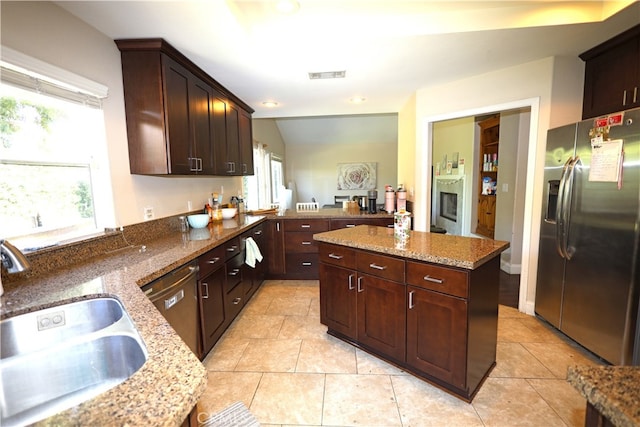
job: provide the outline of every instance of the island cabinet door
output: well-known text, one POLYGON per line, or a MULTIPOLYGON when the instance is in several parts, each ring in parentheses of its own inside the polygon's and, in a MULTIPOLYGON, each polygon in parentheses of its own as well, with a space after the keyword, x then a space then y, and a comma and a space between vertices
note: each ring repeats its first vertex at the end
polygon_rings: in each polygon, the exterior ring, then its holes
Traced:
POLYGON ((319 265, 321 322, 330 329, 352 339, 356 339, 357 334, 356 321, 356 295, 355 284, 357 279, 355 271, 322 263, 319 265))
POLYGON ((367 346, 383 355, 401 363, 405 361, 406 337, 406 288, 404 284, 368 275, 360 274, 357 279, 356 285, 357 293, 357 306, 358 324, 357 338, 360 343, 367 346))
POLYGON ((407 285, 407 364, 423 372, 448 383, 462 390, 466 390, 466 348, 467 326, 467 302, 463 299, 407 285))

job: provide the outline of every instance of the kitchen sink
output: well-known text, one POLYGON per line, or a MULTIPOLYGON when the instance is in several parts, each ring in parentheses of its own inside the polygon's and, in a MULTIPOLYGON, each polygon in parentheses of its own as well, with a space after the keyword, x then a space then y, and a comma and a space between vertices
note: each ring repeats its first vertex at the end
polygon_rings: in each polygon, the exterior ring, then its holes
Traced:
POLYGON ((0 425, 7 426, 30 424, 93 398, 123 382, 141 368, 147 358, 147 350, 129 315, 117 298, 101 297, 57 306, 9 318, 0 322, 0 374, 2 381, 0 392, 0 425))

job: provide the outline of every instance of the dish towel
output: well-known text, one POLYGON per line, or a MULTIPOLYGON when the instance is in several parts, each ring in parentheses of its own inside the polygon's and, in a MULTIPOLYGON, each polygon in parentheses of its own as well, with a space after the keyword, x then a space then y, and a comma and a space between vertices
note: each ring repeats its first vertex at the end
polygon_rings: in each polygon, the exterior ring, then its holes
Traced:
POLYGON ((245 263, 251 267, 255 269, 256 261, 261 262, 263 257, 256 242, 252 237, 248 237, 245 242, 246 246, 245 247, 245 263))

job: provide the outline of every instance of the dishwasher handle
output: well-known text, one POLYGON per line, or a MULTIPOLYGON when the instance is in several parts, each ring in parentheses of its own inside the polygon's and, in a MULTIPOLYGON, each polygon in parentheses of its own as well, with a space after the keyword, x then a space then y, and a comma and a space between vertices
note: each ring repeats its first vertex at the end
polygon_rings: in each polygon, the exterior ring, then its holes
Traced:
POLYGON ((174 293, 171 297, 165 299, 164 303, 165 309, 169 309, 182 299, 184 296, 184 291, 181 289, 176 292, 176 289, 180 288, 187 282, 194 279, 200 268, 196 265, 192 265, 187 268, 189 269, 184 269, 184 273, 178 277, 174 277, 169 275, 159 280, 163 282, 171 280, 171 284, 167 287, 158 291, 158 292, 154 294, 155 289, 154 284, 150 284, 148 288, 144 289, 144 293, 150 298, 151 302, 155 302, 168 295, 174 293))

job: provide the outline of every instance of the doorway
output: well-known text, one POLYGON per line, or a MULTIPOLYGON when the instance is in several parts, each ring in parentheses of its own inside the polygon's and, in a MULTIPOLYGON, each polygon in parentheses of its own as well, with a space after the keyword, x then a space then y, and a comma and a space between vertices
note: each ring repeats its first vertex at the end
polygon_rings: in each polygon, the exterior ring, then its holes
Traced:
POLYGON ((483 238, 481 231, 476 232, 479 221, 479 210, 485 209, 482 200, 492 198, 494 208, 490 214, 495 216, 494 239, 510 241, 510 248, 501 254, 501 299, 504 304, 517 307, 519 290, 522 286, 521 280, 525 195, 531 120, 531 106, 490 111, 432 122, 431 225, 442 226, 449 219, 441 221, 439 211, 442 207, 440 181, 454 179, 464 183, 464 202, 460 208, 464 211, 457 216, 464 219, 464 223, 447 229, 448 233, 483 238), (491 172, 487 173, 486 159, 481 156, 481 128, 479 124, 491 117, 499 117, 499 144, 495 154, 490 160, 492 167, 491 172), (491 190, 487 193, 484 182, 489 176, 493 182, 491 190))

